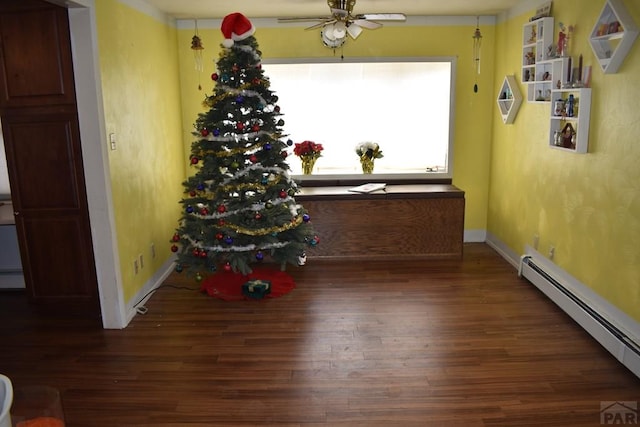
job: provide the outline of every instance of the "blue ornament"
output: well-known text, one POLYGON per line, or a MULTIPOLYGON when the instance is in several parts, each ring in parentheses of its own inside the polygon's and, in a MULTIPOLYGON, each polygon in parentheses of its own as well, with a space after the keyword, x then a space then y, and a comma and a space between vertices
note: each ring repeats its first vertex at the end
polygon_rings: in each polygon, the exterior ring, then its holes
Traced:
POLYGON ((288 146, 293 146, 294 143, 293 142, 291 139, 288 139, 286 143, 287 143, 288 146))
POLYGON ((272 146, 270 143, 266 143, 263 148, 264 148, 265 151, 267 151, 271 150, 272 146))
POLYGON ((305 222, 309 222, 310 220, 310 216, 307 214, 303 214, 302 219, 305 222))
POLYGON ((268 177, 262 177, 261 182, 264 185, 268 184, 268 177))
POLYGON ((255 256, 256 260, 261 261, 264 259, 264 254, 260 251, 258 252, 257 252, 255 256))
POLYGON ((224 238, 224 242, 229 245, 233 243, 233 239, 229 236, 228 236, 224 238))
POLYGON ((200 183, 202 184, 199 184, 198 183, 197 188, 199 191, 203 191, 205 187, 204 184, 200 183))
POLYGON ((220 131, 219 129, 215 129, 213 132, 214 136, 216 136, 216 137, 220 135, 220 131))
POLYGON ((186 211, 188 213, 192 213, 194 212, 194 208, 191 206, 187 206, 186 211))
POLYGON ((240 95, 236 97, 236 103, 243 103, 244 101, 244 97, 241 95, 240 95))

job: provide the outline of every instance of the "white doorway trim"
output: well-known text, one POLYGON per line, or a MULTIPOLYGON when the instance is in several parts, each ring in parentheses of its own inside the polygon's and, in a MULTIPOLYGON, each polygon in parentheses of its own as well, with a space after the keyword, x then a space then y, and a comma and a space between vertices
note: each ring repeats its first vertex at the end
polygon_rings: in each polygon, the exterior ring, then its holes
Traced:
POLYGON ((106 130, 104 115, 98 51, 95 0, 47 0, 53 3, 68 8, 78 113, 88 205, 103 327, 107 329, 120 329, 127 326, 126 313, 120 270, 120 262, 117 247, 117 239, 110 178, 106 130))

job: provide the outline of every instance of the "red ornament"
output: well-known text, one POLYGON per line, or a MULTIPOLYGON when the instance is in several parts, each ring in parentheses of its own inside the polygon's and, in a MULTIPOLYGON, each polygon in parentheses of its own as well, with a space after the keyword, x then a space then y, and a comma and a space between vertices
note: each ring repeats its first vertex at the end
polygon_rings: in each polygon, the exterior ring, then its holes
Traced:
POLYGON ((204 129, 202 129, 200 133, 204 137, 208 136, 209 132, 206 128, 204 129))
POLYGON ((221 217, 218 221, 218 226, 224 226, 225 224, 225 220, 222 218, 221 217))
POLYGON ((257 163, 258 161, 258 159, 256 155, 254 154, 249 157, 251 158, 249 158, 252 163, 257 163))
POLYGON ((256 220, 260 220, 262 217, 261 213, 257 212, 255 214, 255 218, 256 220))
POLYGON ((217 81, 219 79, 219 75, 218 74, 214 72, 211 76, 211 78, 213 81, 217 81))
POLYGON ((191 197, 195 197, 197 194, 195 190, 191 190, 193 191, 189 191, 191 192, 189 193, 191 197))
POLYGON ((180 239, 180 237, 177 233, 173 235, 172 240, 174 242, 178 242, 180 239))
POLYGON ((256 79, 255 77, 252 81, 252 82, 254 85, 258 85, 262 82, 261 81, 260 79, 256 77, 256 79))
POLYGON ((287 151, 282 151, 281 154, 282 157, 285 158, 289 155, 288 154, 287 151))
POLYGON ((223 269, 226 271, 231 271, 231 266, 228 262, 224 265, 223 269))
POLYGON ((209 213, 208 209, 205 207, 200 210, 200 214, 203 215, 208 215, 209 213))
POLYGON ((243 130, 244 128, 244 123, 240 122, 239 121, 236 125, 236 128, 239 130, 243 130))
POLYGON ((259 124, 255 124, 253 125, 252 126, 252 131, 257 132, 261 129, 260 128, 259 124))
POLYGON ((199 159, 195 156, 191 158, 191 163, 192 165, 196 165, 199 161, 199 159))
POLYGON ((198 248, 194 248, 192 252, 193 255, 197 257, 198 257, 200 252, 198 248))
POLYGON ((172 245, 170 249, 171 249, 171 252, 175 252, 174 253, 178 251, 178 246, 176 245, 172 245))
POLYGON ((200 258, 206 258, 207 256, 207 252, 203 250, 199 252, 201 253, 199 254, 200 258))
POLYGON ((217 211, 220 213, 222 213, 226 212, 226 207, 224 205, 220 205, 217 207, 217 211))
POLYGON ((284 199, 284 197, 285 199, 288 195, 287 191, 283 190, 281 190, 279 194, 279 197, 284 199))
POLYGON ((232 67, 232 71, 235 72, 237 72, 239 70, 239 66, 236 64, 235 63, 232 67))
POLYGON ((274 107, 274 111, 277 113, 279 113, 281 109, 281 107, 277 105, 274 107))
POLYGON ((222 233, 217 233, 215 237, 218 240, 222 240, 224 237, 222 233))

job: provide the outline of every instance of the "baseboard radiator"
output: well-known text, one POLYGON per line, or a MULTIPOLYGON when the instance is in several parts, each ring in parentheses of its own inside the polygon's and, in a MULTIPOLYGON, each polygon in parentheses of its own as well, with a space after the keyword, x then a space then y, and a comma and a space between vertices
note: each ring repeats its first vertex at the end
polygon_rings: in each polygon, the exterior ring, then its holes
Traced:
POLYGON ((638 377, 640 377, 640 324, 612 305, 543 256, 533 249, 527 247, 525 254, 521 256, 518 272, 519 276, 523 277, 533 284, 562 309, 606 349, 638 377))

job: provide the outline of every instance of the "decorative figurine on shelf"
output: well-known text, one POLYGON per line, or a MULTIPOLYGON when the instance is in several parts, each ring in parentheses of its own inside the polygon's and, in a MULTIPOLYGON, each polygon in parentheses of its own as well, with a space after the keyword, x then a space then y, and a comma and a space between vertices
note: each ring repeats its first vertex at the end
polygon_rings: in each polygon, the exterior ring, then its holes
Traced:
POLYGON ((531 33, 528 43, 535 43, 537 39, 536 28, 534 24, 532 27, 531 25, 531 33))
POLYGON ((574 95, 572 94, 570 94, 568 100, 566 104, 566 113, 567 117, 574 117, 574 95))
POLYGON ((560 29, 558 37, 557 52, 557 56, 564 57, 568 56, 568 45, 571 34, 574 30, 576 26, 570 25, 567 28, 561 21, 559 24, 560 29))

